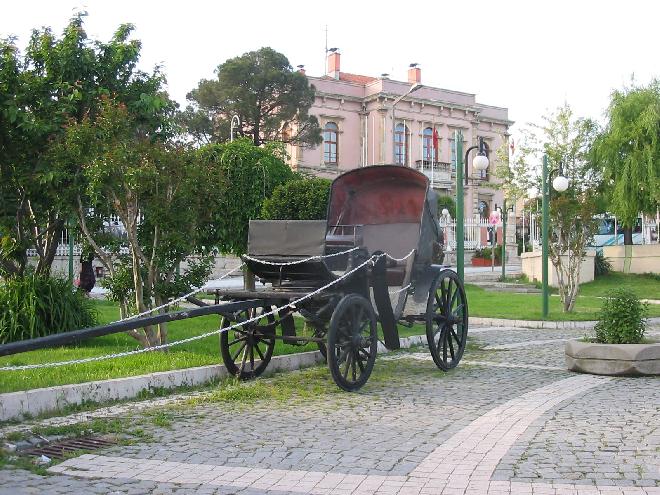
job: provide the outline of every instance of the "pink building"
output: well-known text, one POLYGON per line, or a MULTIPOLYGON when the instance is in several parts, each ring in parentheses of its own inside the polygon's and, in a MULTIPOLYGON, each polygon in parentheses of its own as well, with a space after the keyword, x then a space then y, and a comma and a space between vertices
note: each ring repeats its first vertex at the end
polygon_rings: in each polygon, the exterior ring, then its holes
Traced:
POLYGON ((470 184, 465 189, 465 214, 487 216, 494 206, 502 204, 502 192, 487 185, 489 181, 496 181, 491 175, 496 157, 495 152, 507 140, 509 126, 514 122, 508 120, 508 109, 476 103, 474 94, 442 89, 422 84, 421 69, 414 64, 408 69, 408 82, 391 80, 385 74, 380 78, 340 72, 340 52, 334 51, 328 55, 328 73, 322 77, 307 77, 316 88, 316 100, 309 113, 316 115, 323 130, 324 143, 315 148, 290 147, 291 167, 318 175, 331 178, 344 171, 363 166, 393 163, 416 168, 426 174, 439 194, 455 195, 455 173, 453 169, 455 157, 454 130, 461 130, 464 138, 463 150, 477 143, 478 137, 483 137, 491 150, 489 170, 474 176, 469 165, 470 184), (421 85, 409 93, 415 84, 421 85), (434 149, 434 133, 437 145, 434 149))

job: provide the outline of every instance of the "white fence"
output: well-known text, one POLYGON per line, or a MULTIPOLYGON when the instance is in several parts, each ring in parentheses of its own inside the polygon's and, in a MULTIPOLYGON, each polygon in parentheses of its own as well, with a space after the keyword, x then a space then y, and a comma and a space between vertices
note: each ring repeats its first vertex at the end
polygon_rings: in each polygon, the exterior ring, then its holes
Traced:
MULTIPOLYGON (((616 217, 610 217, 599 219, 599 232, 595 235, 591 245, 593 247, 601 247, 607 245, 624 245, 624 237, 623 233, 614 233, 619 231, 619 227, 617 223, 616 217)), ((534 211, 524 211, 522 217, 518 223, 524 233, 529 235, 529 241, 533 251, 540 250, 542 241, 541 230, 541 216, 540 212, 534 211)), ((660 218, 643 217, 633 233, 633 244, 653 244, 660 243, 658 233, 660 230, 660 218)))
MULTIPOLYGON (((464 221, 464 250, 471 250, 480 249, 489 246, 488 241, 487 229, 492 226, 487 219, 481 219, 475 218, 464 221)), ((454 220, 446 221, 441 218, 439 224, 441 230, 443 234, 445 251, 451 252, 456 250, 456 223, 454 220)), ((499 223, 495 227, 500 229, 503 224, 499 223)), ((501 237, 498 234, 498 242, 501 237)))
MULTIPOLYGON (((109 220, 104 221, 104 227, 107 232, 118 238, 126 238, 126 231, 121 221, 115 216, 111 216, 109 220)), ((69 256, 69 233, 68 229, 64 229, 61 234, 61 237, 56 250, 55 256, 69 256)), ((82 245, 79 238, 75 238, 73 244, 73 256, 77 257, 82 254, 82 245)), ((37 250, 34 248, 30 248, 26 250, 27 257, 37 257, 37 250)), ((128 247, 120 247, 120 254, 128 254, 129 252, 128 247)))

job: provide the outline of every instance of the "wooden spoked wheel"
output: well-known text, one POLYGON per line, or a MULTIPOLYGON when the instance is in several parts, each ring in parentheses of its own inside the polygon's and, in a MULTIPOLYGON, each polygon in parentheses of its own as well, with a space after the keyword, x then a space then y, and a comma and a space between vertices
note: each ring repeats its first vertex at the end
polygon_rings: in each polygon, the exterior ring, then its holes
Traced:
POLYGON ((432 284, 428 299, 426 313, 426 332, 428 344, 434 362, 440 369, 447 371, 457 366, 464 352, 466 344, 468 331, 468 306, 465 291, 462 283, 457 274, 451 270, 442 270, 437 276, 432 284))
MULTIPOLYGON (((275 315, 268 315, 251 322, 221 333, 220 338, 220 348, 223 361, 228 372, 241 379, 250 379, 255 378, 262 374, 271 359, 275 344, 275 315)), ((252 308, 238 312, 230 317, 223 315, 221 327, 226 328, 232 325, 261 315, 271 310, 268 306, 260 308, 252 308)))
POLYGON ((332 314, 328 331, 328 342, 327 361, 332 376, 336 384, 345 391, 355 391, 362 387, 367 381, 373 369, 376 357, 378 344, 377 333, 376 316, 370 301, 358 294, 349 294, 342 298, 332 314))

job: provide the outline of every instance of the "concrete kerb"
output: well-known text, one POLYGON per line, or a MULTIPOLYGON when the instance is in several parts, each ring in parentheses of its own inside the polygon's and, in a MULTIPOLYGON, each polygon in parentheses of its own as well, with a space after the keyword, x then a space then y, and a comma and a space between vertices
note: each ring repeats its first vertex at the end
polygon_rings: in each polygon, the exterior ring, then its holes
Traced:
MULTIPOLYGON (((597 322, 595 321, 550 321, 528 320, 517 320, 479 317, 469 317, 470 325, 498 326, 505 327, 516 327, 542 329, 579 329, 590 330, 594 328, 597 322)), ((647 318, 648 325, 653 326, 660 325, 660 317, 647 318)))
MULTIPOLYGON (((20 420, 28 416, 33 416, 60 411, 68 406, 79 405, 86 403, 96 403, 100 404, 112 401, 131 399, 156 390, 170 390, 182 387, 200 386, 229 375, 223 365, 210 365, 199 367, 159 372, 129 377, 57 386, 0 394, 0 421, 20 420)), ((311 366, 324 361, 319 351, 307 352, 273 357, 266 371, 265 375, 280 371, 290 371, 311 366)), ((426 337, 422 335, 400 338, 401 349, 426 344, 426 337)), ((389 352, 379 343, 379 353, 389 352)))

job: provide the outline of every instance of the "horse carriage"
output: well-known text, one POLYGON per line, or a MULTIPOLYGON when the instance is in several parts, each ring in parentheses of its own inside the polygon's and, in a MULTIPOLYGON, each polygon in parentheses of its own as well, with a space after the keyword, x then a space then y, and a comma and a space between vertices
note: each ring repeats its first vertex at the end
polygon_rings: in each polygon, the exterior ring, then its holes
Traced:
POLYGON ((250 221, 248 251, 242 258, 248 268, 246 289, 222 291, 221 299, 228 301, 256 301, 252 307, 223 316, 223 326, 233 328, 220 336, 221 352, 227 371, 244 379, 257 377, 267 368, 277 339, 292 343, 316 342, 326 359, 334 381, 342 390, 353 391, 364 385, 372 372, 378 349, 380 323, 384 346, 390 350, 399 348, 398 323, 409 326, 416 322, 424 323, 431 354, 436 365, 445 371, 458 365, 465 349, 468 327, 468 306, 463 284, 455 272, 442 265, 433 263, 441 249, 436 197, 424 175, 412 169, 398 166, 371 166, 348 171, 332 182, 326 221, 250 221), (313 332, 306 336, 296 335, 293 313, 301 315, 313 332), (423 313, 403 315, 408 297, 426 309, 423 313), (257 288, 251 276, 261 282, 257 288))
POLYGON ((455 272, 440 264, 434 264, 441 250, 436 197, 426 176, 412 169, 399 166, 372 166, 352 170, 335 179, 331 186, 327 221, 250 221, 248 251, 242 258, 247 268, 244 288, 221 290, 217 304, 209 305, 191 298, 200 308, 129 319, 102 326, 0 345, 0 356, 77 342, 88 338, 130 330, 160 323, 213 314, 221 315, 220 349, 227 372, 243 379, 255 378, 263 373, 272 357, 276 340, 297 344, 316 343, 326 359, 333 379, 341 389, 355 391, 366 383, 373 369, 381 334, 385 348, 398 349, 400 345, 397 325, 425 324, 432 359, 445 372, 458 364, 464 352, 468 330, 468 306, 463 284, 455 272), (294 316, 297 312, 304 319, 309 332, 297 334, 294 316), (409 297, 425 311, 403 315, 409 297))

